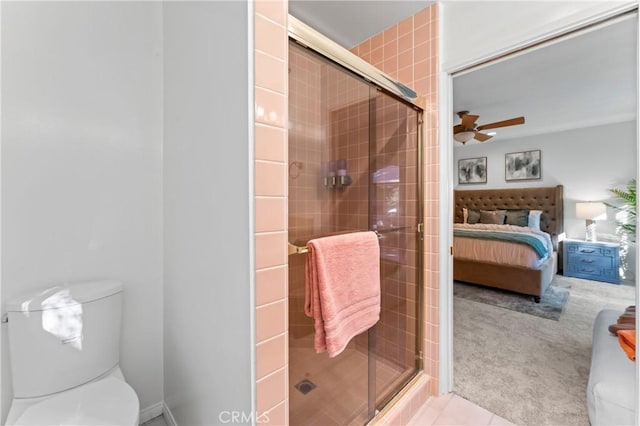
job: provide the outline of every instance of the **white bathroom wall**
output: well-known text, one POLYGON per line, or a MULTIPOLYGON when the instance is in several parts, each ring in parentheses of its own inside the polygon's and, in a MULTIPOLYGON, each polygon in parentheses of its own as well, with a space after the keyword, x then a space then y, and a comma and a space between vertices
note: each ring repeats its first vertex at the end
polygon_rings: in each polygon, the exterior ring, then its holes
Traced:
POLYGON ((561 0, 547 1, 474 1, 446 1, 441 3, 442 8, 441 17, 442 40, 441 59, 442 69, 446 71, 456 70, 463 66, 519 46, 523 43, 553 35, 560 29, 574 26, 600 15, 637 5, 637 1, 612 0, 602 1, 566 1, 561 0))
POLYGON ((253 154, 249 147, 248 26, 254 23, 248 20, 247 2, 170 2, 164 4, 164 275, 164 381, 165 402, 178 425, 212 425, 231 421, 232 412, 237 412, 241 423, 250 423, 252 404, 253 303, 251 298, 252 242, 249 177, 253 154))
MULTIPOLYGON (((60 283, 106 278, 121 279, 125 287, 121 365, 127 380, 137 392, 143 409, 163 400, 162 323, 162 195, 161 186, 162 90, 162 6, 157 2, 2 2, 2 163, 1 167, 2 243, 2 296, 5 301, 21 293, 60 283)), ((6 341, 7 326, 2 324, 2 421, 6 418, 11 396, 11 388, 6 341)))

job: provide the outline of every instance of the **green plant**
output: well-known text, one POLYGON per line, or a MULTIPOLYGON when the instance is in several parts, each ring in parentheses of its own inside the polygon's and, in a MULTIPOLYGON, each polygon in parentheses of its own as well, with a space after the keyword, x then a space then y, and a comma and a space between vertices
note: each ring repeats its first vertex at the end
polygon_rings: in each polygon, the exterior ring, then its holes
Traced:
POLYGON ((605 203, 609 206, 626 213, 623 218, 618 219, 618 224, 621 228, 624 231, 630 235, 632 239, 635 239, 636 231, 637 202, 636 197, 636 180, 632 179, 624 189, 616 188, 608 189, 614 195, 615 195, 619 202, 619 204, 615 204, 605 203))

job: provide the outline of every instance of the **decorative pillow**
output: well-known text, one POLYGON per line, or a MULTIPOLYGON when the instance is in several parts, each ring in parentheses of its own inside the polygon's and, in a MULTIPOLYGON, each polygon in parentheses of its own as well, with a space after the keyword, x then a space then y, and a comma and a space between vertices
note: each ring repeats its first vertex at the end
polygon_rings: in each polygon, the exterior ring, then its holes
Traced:
POLYGON ((468 223, 468 210, 467 208, 463 208, 463 223, 468 223))
POLYGON ((472 209, 467 209, 467 223, 471 224, 475 224, 479 223, 480 219, 480 210, 472 209))
POLYGON ((480 223, 487 224, 504 224, 505 220, 505 216, 506 210, 494 210, 492 211, 480 210, 480 223))
POLYGON ((541 216, 543 212, 544 211, 538 210, 530 210, 528 220, 528 226, 539 230, 540 228, 541 216))
POLYGON ((528 226, 529 214, 529 209, 512 209, 510 210, 506 210, 506 216, 505 223, 510 225, 514 225, 524 227, 528 226))

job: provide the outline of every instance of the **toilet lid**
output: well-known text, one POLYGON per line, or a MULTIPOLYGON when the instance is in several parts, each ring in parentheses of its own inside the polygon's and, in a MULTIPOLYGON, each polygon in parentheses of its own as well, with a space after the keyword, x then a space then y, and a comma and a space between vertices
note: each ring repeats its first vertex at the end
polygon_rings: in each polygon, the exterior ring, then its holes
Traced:
POLYGON ((71 425, 94 426, 137 425, 139 413, 139 402, 135 392, 125 381, 110 377, 98 381, 83 385, 37 403, 27 408, 17 420, 14 425, 71 425))

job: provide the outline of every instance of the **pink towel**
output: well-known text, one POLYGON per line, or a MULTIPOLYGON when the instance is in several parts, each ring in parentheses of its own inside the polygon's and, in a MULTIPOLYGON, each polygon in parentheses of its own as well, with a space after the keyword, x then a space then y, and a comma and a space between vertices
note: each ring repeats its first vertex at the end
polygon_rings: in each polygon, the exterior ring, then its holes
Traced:
POLYGON ((315 347, 317 354, 327 350, 329 357, 334 357, 342 352, 352 338, 373 326, 379 320, 380 308, 380 250, 377 235, 373 232, 357 232, 309 240, 308 245, 311 250, 307 255, 306 270, 305 314, 315 320, 315 347))

